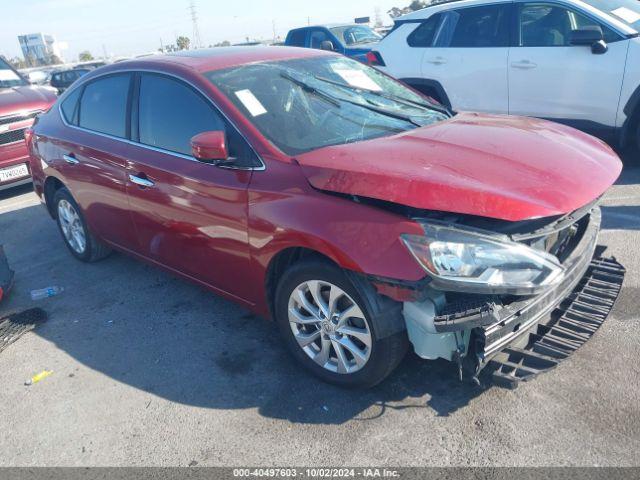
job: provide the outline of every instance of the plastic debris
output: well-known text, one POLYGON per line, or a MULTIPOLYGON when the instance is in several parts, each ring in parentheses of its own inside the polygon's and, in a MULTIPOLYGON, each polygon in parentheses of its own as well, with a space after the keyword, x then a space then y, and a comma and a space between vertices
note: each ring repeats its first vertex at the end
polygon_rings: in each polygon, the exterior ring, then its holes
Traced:
POLYGON ((25 385, 29 386, 39 382, 46 378, 52 374, 53 374, 53 371, 47 370, 43 370, 43 371, 35 375, 25 382, 25 385))
POLYGON ((58 295, 64 291, 63 287, 55 286, 37 290, 31 291, 31 300, 38 300, 47 298, 52 297, 58 295))

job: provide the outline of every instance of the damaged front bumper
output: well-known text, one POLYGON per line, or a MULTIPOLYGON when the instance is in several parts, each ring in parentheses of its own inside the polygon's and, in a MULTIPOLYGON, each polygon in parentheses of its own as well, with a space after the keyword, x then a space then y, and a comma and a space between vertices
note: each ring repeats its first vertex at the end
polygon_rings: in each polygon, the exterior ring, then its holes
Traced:
POLYGON ((598 208, 592 210, 579 240, 563 263, 566 270, 564 278, 560 285, 534 296, 517 298, 503 304, 499 298, 490 298, 470 295, 459 303, 446 298, 446 292, 430 291, 427 298, 419 302, 405 302, 403 309, 409 337, 417 354, 426 359, 444 358, 459 363, 461 373, 478 381, 481 371, 483 377, 492 376, 497 383, 510 387, 556 365, 579 347, 595 332, 611 311, 621 289, 625 271, 615 260, 601 258, 602 249, 596 248, 601 216, 598 208))

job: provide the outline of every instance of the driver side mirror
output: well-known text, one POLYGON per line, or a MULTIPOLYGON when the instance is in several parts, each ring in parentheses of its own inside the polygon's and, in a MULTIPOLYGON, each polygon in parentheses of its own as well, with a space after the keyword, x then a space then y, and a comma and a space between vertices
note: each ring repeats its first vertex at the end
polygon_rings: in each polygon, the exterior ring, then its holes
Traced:
POLYGON ((608 47, 604 40, 604 35, 601 26, 586 26, 579 29, 570 31, 570 44, 578 46, 590 46, 593 53, 596 54, 603 54, 608 51, 608 47))
POLYGON ((322 41, 320 47, 321 50, 331 51, 335 51, 335 47, 332 41, 328 40, 324 40, 326 41, 322 41))
POLYGON ((192 155, 199 161, 217 166, 226 165, 233 163, 229 156, 226 141, 226 136, 224 131, 207 131, 194 136, 191 140, 192 155))

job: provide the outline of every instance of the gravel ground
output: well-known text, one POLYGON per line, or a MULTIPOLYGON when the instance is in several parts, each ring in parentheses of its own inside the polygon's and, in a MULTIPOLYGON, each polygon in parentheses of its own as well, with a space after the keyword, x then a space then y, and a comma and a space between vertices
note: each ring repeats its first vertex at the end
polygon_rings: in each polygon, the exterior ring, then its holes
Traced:
POLYGON ((50 320, 0 353, 0 466, 245 466, 249 465, 318 466, 470 466, 640 465, 640 321, 638 313, 640 278, 640 168, 628 168, 604 201, 604 230, 600 239, 629 271, 616 311, 589 342, 560 367, 513 391, 494 388, 484 390, 456 382, 456 368, 445 362, 425 362, 410 354, 390 379, 369 392, 345 391, 318 382, 295 366, 281 344, 275 326, 198 287, 119 254, 98 264, 86 265, 75 261, 65 248, 55 226, 28 188, 0 193, 0 239, 17 274, 15 290, 3 308, 4 313, 33 306, 28 291, 56 284, 65 287, 63 295, 37 303, 48 311, 50 320), (23 385, 28 378, 47 368, 54 374, 32 386, 23 385))

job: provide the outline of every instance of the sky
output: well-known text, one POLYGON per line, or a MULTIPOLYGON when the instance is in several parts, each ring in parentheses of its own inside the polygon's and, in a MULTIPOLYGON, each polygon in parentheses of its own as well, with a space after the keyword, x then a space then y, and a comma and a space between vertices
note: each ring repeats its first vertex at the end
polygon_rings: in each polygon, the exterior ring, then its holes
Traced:
MULTIPOLYGON (((53 36, 69 48, 61 52, 66 61, 74 61, 80 51, 88 50, 95 56, 123 56, 152 52, 160 48, 161 41, 165 44, 174 43, 177 35, 194 36, 189 7, 190 0, 26 0, 12 1, 4 0, 2 8, 2 27, 0 31, 0 54, 10 58, 22 56, 17 35, 42 32, 53 36)), ((289 29, 310 23, 351 22, 357 17, 369 16, 374 19, 378 7, 386 25, 392 22, 385 13, 394 6, 405 7, 411 0, 324 0, 320 1, 298 0, 194 0, 202 42, 205 46, 227 40, 233 43, 245 41, 245 38, 273 38, 274 27, 277 35, 284 38, 289 29)))

